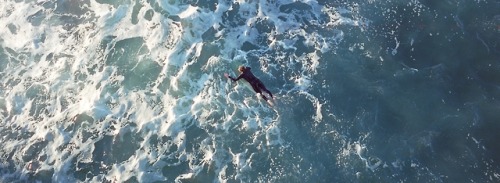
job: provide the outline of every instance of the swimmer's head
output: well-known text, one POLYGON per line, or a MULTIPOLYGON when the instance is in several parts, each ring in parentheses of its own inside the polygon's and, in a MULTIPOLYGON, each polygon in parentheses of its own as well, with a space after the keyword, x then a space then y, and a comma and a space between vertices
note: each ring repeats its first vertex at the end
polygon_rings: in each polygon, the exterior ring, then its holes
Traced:
POLYGON ((239 66, 239 69, 238 67, 239 72, 243 72, 247 69, 243 66, 239 66))

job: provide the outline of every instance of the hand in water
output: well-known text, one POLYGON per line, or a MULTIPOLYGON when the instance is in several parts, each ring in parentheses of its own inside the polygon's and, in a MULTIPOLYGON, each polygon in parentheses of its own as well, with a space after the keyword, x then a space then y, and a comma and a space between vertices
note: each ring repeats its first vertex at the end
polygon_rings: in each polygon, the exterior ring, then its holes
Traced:
POLYGON ((229 77, 228 73, 224 73, 224 75, 227 79, 229 77))

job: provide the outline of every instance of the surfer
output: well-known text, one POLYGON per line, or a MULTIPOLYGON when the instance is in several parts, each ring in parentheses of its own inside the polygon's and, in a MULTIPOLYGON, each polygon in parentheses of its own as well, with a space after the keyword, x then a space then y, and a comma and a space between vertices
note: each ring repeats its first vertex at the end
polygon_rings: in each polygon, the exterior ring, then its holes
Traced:
POLYGON ((224 73, 225 78, 229 78, 234 81, 238 81, 238 80, 243 78, 244 79, 250 84, 255 92, 261 94, 262 98, 266 101, 268 101, 267 97, 261 93, 264 91, 268 93, 272 100, 273 96, 271 92, 270 92, 258 78, 254 76, 252 72, 250 67, 239 66, 238 70, 240 73, 240 75, 236 78, 231 77, 228 73, 224 73))

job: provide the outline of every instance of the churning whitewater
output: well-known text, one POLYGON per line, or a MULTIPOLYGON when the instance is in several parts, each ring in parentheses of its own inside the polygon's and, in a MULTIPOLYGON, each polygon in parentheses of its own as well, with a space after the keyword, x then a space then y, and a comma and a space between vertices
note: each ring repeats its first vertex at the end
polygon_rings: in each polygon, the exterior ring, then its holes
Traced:
POLYGON ((500 82, 500 2, 493 0, 431 2, 426 0, 369 1, 275 0, 214 0, 200 1, 177 0, 3 0, 0 6, 0 118, 0 182, 313 182, 500 182, 500 147, 495 140, 499 138, 500 82), (239 65, 247 65, 275 96, 275 106, 271 107, 241 81, 234 82, 224 77, 225 71, 235 77, 239 65))

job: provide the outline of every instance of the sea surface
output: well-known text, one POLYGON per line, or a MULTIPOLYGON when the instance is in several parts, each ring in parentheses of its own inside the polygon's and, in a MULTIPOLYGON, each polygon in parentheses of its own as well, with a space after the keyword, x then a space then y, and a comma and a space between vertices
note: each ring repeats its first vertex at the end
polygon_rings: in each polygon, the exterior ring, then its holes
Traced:
POLYGON ((0 0, 0 13, 0 182, 285 182, 333 183, 339 182, 500 182, 500 0, 0 0), (241 81, 233 82, 223 77, 225 72, 236 77, 238 65, 247 65, 275 96, 274 107, 270 107, 241 81))

